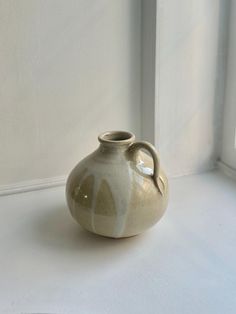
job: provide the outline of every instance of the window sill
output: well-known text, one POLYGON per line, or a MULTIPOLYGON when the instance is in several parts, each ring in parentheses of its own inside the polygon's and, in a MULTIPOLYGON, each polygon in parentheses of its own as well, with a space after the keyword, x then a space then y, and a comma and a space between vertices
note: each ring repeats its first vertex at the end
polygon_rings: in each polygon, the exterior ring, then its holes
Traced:
POLYGON ((168 210, 162 220, 153 228, 143 235, 123 240, 113 240, 95 236, 81 230, 68 213, 64 198, 64 187, 60 187, 32 192, 0 197, 1 218, 0 227, 0 292, 0 312, 11 313, 117 313, 182 313, 236 313, 236 252, 235 248, 236 238, 236 185, 234 181, 215 171, 203 174, 173 179, 170 182, 170 201, 168 210))

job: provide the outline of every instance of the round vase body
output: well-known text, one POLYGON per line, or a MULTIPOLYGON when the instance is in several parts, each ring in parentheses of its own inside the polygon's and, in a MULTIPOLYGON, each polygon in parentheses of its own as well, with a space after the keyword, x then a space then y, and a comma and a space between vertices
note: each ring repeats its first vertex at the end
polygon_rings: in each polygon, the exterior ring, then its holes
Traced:
MULTIPOLYGON (((152 226, 161 218, 167 206, 168 198, 168 181, 163 171, 159 168, 158 177, 154 179, 152 158, 147 154, 138 149, 134 151, 131 146, 134 144, 134 137, 131 133, 118 131, 104 133, 99 137, 100 145, 94 152, 78 163, 69 176, 66 186, 66 194, 68 206, 73 217, 82 227, 94 233, 104 236, 115 238, 129 237, 140 233, 152 226)), ((144 142, 140 142, 150 146, 151 144, 144 142)))

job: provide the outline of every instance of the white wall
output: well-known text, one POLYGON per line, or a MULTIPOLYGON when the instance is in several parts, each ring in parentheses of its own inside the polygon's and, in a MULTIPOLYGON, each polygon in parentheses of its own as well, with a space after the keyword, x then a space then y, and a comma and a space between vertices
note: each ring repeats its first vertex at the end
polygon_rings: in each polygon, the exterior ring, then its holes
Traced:
POLYGON ((228 57, 227 68, 226 85, 225 100, 224 122, 223 131, 223 141, 221 159, 226 165, 236 170, 236 31, 236 1, 232 0, 231 3, 230 13, 231 12, 230 18, 229 35, 228 57))
POLYGON ((166 0, 157 2, 157 22, 156 69, 157 73, 156 90, 156 119, 157 127, 156 141, 159 148, 162 163, 170 176, 201 172, 213 168, 218 155, 221 142, 221 126, 224 90, 224 80, 226 48, 228 0, 166 0))
POLYGON ((154 144, 155 142, 156 127, 155 122, 155 99, 156 65, 156 35, 157 37, 156 29, 156 25, 157 21, 156 16, 157 0, 143 0, 141 8, 142 12, 142 19, 141 42, 142 49, 141 60, 141 118, 141 130, 142 138, 154 144))
POLYGON ((223 105, 227 27, 228 0, 121 0, 117 1, 103 0, 53 0, 49 1, 39 0, 0 0, 0 142, 1 146, 0 161, 0 187, 19 182, 67 175, 74 165, 97 146, 97 133, 111 129, 126 129, 132 131, 140 138, 152 141, 156 144, 160 153, 162 164, 170 176, 194 173, 210 169, 214 166, 221 144, 222 109, 223 105))
POLYGON ((22 181, 66 175, 77 162, 97 146, 97 134, 105 130, 114 129, 128 129, 140 136, 140 30, 141 26, 140 9, 141 4, 139 0, 121 0, 117 1, 103 0, 53 0, 49 1, 39 0, 0 0, 0 118, 0 141, 1 145, 0 162, 0 186, 22 181))

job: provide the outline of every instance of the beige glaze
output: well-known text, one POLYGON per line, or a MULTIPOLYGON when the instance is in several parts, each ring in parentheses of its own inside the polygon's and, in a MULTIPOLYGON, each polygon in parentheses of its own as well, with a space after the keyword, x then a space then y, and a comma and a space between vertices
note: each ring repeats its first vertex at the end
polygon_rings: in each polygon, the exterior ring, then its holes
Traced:
POLYGON ((135 136, 129 132, 117 131, 105 132, 99 136, 100 146, 95 151, 80 162, 72 171, 67 181, 66 190, 67 201, 71 213, 75 220, 84 228, 94 233, 105 236, 115 238, 128 237, 141 233, 156 223, 162 216, 167 206, 168 198, 168 182, 164 173, 160 168, 159 159, 155 149, 149 142, 135 142, 135 136), (150 156, 140 150, 143 149, 149 152, 150 156))

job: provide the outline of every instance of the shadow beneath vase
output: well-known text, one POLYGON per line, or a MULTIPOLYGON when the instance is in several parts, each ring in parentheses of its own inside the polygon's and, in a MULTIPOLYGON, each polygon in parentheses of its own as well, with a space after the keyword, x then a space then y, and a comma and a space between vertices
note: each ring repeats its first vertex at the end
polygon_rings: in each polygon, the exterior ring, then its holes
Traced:
POLYGON ((101 260, 119 257, 120 258, 126 254, 130 254, 139 248, 141 243, 146 236, 145 235, 141 235, 128 238, 116 239, 108 238, 96 235, 82 229, 73 219, 70 215, 68 209, 63 206, 56 208, 50 208, 36 216, 32 222, 33 240, 37 242, 36 245, 38 245, 45 250, 49 250, 55 254, 61 254, 62 257, 75 255, 85 259, 91 258, 102 259, 101 260))

